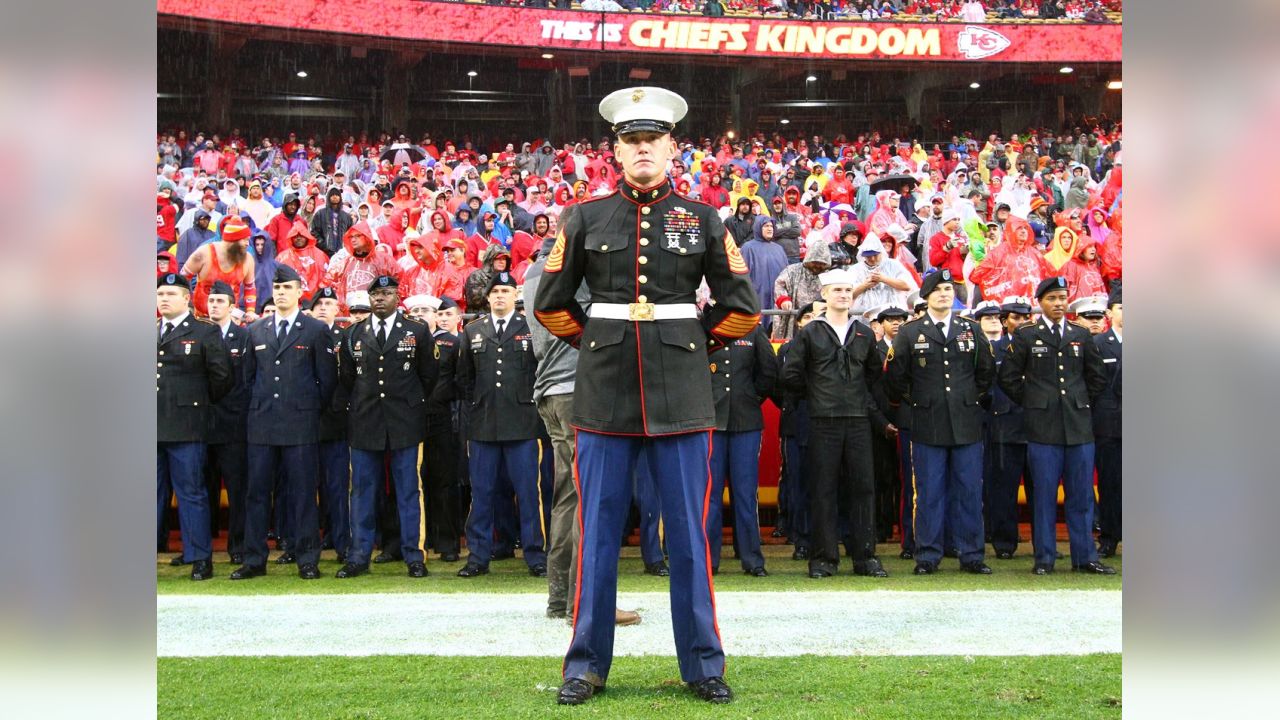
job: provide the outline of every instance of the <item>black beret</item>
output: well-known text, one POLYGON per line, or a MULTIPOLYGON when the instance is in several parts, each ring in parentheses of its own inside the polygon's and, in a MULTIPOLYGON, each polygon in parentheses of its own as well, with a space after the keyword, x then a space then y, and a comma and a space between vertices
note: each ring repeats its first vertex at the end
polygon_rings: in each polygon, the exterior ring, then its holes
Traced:
POLYGON ((374 279, 367 288, 367 291, 371 293, 378 289, 398 288, 398 282, 394 277, 386 275, 381 275, 374 279))
POLYGON ((272 282, 277 283, 297 282, 301 283, 301 278, 295 269, 288 265, 279 262, 276 267, 272 282))
POLYGON ((332 299, 340 303, 336 291, 330 287, 325 287, 317 291, 313 296, 310 302, 310 308, 314 308, 318 304, 320 300, 327 299, 332 299))
POLYGON ((209 291, 208 295, 224 295, 233 298, 235 297, 234 292, 230 286, 224 281, 218 280, 213 282, 209 291))
POLYGON ((517 287, 515 280, 510 273, 504 272, 495 273, 489 282, 486 288, 486 295, 496 287, 501 286, 508 286, 513 288, 517 287))
POLYGON ((944 268, 928 275, 923 279, 920 290, 920 297, 922 301, 926 301, 929 295, 942 283, 954 283, 953 277, 949 269, 944 268))
POLYGON ((1035 298, 1038 301, 1046 294, 1052 291, 1059 290, 1068 290, 1068 285, 1067 280, 1061 276, 1055 276, 1043 279, 1036 289, 1035 298))
POLYGON ((167 273, 157 277, 157 288, 167 286, 171 286, 184 288, 190 291, 190 284, 188 280, 181 275, 176 273, 167 273))

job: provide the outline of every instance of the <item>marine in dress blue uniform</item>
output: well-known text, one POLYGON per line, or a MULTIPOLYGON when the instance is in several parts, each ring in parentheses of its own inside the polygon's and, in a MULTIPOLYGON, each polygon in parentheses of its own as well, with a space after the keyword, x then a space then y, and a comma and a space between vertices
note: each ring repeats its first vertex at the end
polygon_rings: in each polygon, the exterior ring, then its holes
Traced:
POLYGON ((710 500, 709 451, 715 416, 706 352, 749 333, 759 323, 759 301, 751 286, 745 262, 714 208, 674 193, 664 173, 675 149, 669 133, 688 108, 682 97, 660 88, 642 87, 614 92, 601 103, 601 112, 619 137, 614 149, 624 171, 615 193, 571 206, 562 214, 560 231, 546 264, 535 301, 536 318, 551 332, 579 348, 572 423, 577 430, 577 475, 579 482, 579 573, 573 638, 565 659, 559 703, 583 703, 606 683, 612 662, 620 533, 630 506, 633 471, 642 452, 657 479, 669 557, 673 627, 681 677, 699 697, 712 702, 729 702, 733 694, 723 680, 724 656, 716 623, 708 544, 703 523, 710 500), (713 299, 699 318, 694 296, 704 275, 713 299), (585 279, 592 301, 589 318, 573 295, 585 279))
POLYGON ((318 508, 319 445, 321 414, 330 403, 337 383, 337 362, 331 332, 323 323, 300 312, 301 280, 296 271, 286 265, 278 265, 273 280, 274 313, 254 323, 249 329, 252 348, 245 363, 251 387, 248 423, 249 440, 249 474, 246 507, 245 564, 231 574, 231 579, 240 580, 265 574, 270 495, 278 469, 283 473, 293 552, 301 579, 318 579, 319 539, 318 508))
POLYGON ((1029 470, 1034 484, 1035 501, 1033 509, 1035 562, 1033 573, 1040 575, 1053 573, 1056 554, 1056 495, 1060 482, 1064 491, 1064 506, 1074 571, 1114 575, 1115 569, 1098 562, 1091 531, 1094 502, 1092 483, 1095 447, 1091 405, 1104 390, 1107 382, 1102 358, 1088 331, 1065 320, 1067 281, 1062 277, 1049 277, 1037 286, 1036 297, 1043 312, 1042 318, 1017 330, 997 376, 1001 388, 1025 410, 1029 470))
POLYGON ((388 468, 394 485, 399 526, 399 548, 410 577, 425 577, 426 517, 418 465, 418 450, 426 431, 426 403, 437 380, 439 352, 426 324, 398 313, 399 292, 397 279, 386 275, 375 278, 368 288, 373 314, 348 330, 339 352, 339 382, 349 395, 348 436, 352 461, 352 476, 350 502, 352 541, 347 560, 335 577, 348 578, 367 573, 373 549, 376 530, 376 496, 386 476, 384 468, 388 468))
POLYGON ((992 573, 984 561, 985 552, 982 505, 983 456, 983 410, 980 403, 995 378, 995 363, 991 347, 977 322, 952 312, 954 284, 949 270, 943 269, 924 278, 919 295, 929 304, 924 316, 902 325, 886 363, 887 390, 891 400, 909 403, 911 409, 912 447, 915 483, 914 496, 915 574, 935 573, 944 554, 944 526, 951 530, 962 570, 976 574, 992 573))
POLYGON ((470 556, 458 576, 473 577, 486 573, 493 554, 495 500, 500 487, 499 472, 505 470, 517 499, 522 554, 532 576, 546 577, 546 536, 539 481, 539 454, 538 435, 541 422, 532 396, 536 367, 531 331, 523 316, 514 307, 516 284, 510 273, 502 272, 493 275, 486 291, 492 313, 470 323, 463 329, 456 369, 456 381, 463 400, 469 405, 467 438, 472 500, 465 531, 470 556))
POLYGON ((757 327, 746 336, 733 341, 708 355, 716 413, 716 429, 712 438, 711 469, 712 480, 711 501, 706 521, 713 573, 718 570, 721 554, 723 505, 721 500, 725 484, 729 479, 731 504, 734 514, 734 535, 742 568, 747 574, 758 577, 768 576, 762 552, 758 511, 759 457, 764 422, 761 407, 764 400, 773 396, 777 382, 779 362, 763 328, 757 327))
POLYGON ((234 385, 231 366, 217 326, 207 321, 196 319, 190 308, 190 288, 187 280, 180 275, 170 273, 157 279, 157 306, 161 316, 157 321, 157 453, 158 521, 167 509, 167 492, 158 492, 168 483, 178 497, 178 509, 184 561, 192 564, 191 579, 200 581, 212 577, 212 548, 208 500, 203 474, 207 438, 214 406, 234 385))

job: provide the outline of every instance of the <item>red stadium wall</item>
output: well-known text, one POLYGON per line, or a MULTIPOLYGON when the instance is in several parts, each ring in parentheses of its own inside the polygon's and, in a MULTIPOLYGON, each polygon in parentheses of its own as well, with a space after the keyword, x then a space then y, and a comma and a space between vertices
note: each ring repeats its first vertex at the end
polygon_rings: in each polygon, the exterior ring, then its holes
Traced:
POLYGON ((650 15, 634 13, 597 13, 406 0, 296 0, 267 4, 237 0, 158 0, 158 14, 242 24, 421 41, 606 51, 711 54, 768 57, 974 62, 1120 62, 1122 27, 1118 25, 915 23, 871 22, 804 22, 767 19, 726 18, 712 19, 688 15, 650 15))

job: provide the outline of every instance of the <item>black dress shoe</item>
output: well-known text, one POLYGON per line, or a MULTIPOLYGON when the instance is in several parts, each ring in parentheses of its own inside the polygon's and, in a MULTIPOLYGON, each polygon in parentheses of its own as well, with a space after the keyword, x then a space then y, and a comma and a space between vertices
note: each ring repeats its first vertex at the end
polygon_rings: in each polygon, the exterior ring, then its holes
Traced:
POLYGON ((604 688, 597 688, 585 679, 577 678, 570 678, 563 683, 558 694, 557 703, 563 705, 579 705, 587 701, 598 691, 602 692, 604 688))
POLYGON ((457 572, 458 577, 473 577, 488 574, 490 569, 486 566, 482 566, 470 563, 469 563, 457 572))
POLYGON ((320 579, 320 574, 316 565, 309 563, 308 564, 300 565, 298 569, 298 574, 301 579, 306 580, 320 579))
POLYGON ((903 549, 899 554, 899 559, 910 560, 914 559, 914 554, 912 550, 907 549, 903 549))
POLYGON ((382 564, 401 561, 403 559, 401 553, 390 551, 383 551, 373 558, 372 562, 375 564, 382 564))
POLYGON ((1033 574, 1041 576, 1052 574, 1055 568, 1051 565, 1036 563, 1032 569, 1033 574))
POLYGON ((974 562, 961 563, 960 568, 963 571, 971 574, 984 575, 988 575, 992 574, 992 569, 982 561, 972 561, 974 562))
POLYGON ((170 559, 169 565, 172 567, 178 567, 189 563, 183 559, 185 558, 180 554, 170 559))
POLYGON ((206 580, 213 577, 213 566, 210 560, 195 561, 192 565, 191 578, 194 581, 206 580))
POLYGON ((442 562, 451 563, 460 561, 459 553, 455 552, 449 552, 441 554, 440 559, 442 562))
POLYGON ((497 561, 502 560, 512 559, 515 557, 514 550, 507 549, 495 552, 491 555, 491 560, 497 561))
POLYGON ((999 550, 996 552, 996 556, 998 559, 1005 560, 1013 559, 1014 555, 1014 551, 1004 550, 999 550))
POLYGON ((823 566, 814 565, 809 567, 809 578, 825 578, 833 576, 833 571, 823 566))
POLYGON ((645 565, 645 574, 662 577, 668 577, 670 574, 669 569, 665 561, 661 560, 655 563, 645 565))
POLYGON ((365 574, 369 572, 369 564, 345 563, 337 572, 335 577, 340 579, 353 578, 365 574))
POLYGON ((231 580, 241 580, 266 575, 266 565, 243 565, 232 572, 229 576, 231 580))
POLYGON ((1098 553, 1100 557, 1109 558, 1114 557, 1117 552, 1117 544, 1112 542, 1101 542, 1098 547, 1098 553))
POLYGON ((890 576, 877 558, 871 558, 864 561, 854 564, 854 575, 881 578, 890 576))
POLYGON ((769 574, 763 566, 758 567, 748 570, 743 571, 749 575, 755 577, 767 577, 769 574))
POLYGON ((286 551, 275 559, 275 563, 283 565, 288 564, 293 564, 297 562, 296 555, 290 551, 286 551))
POLYGON ((547 568, 545 564, 538 563, 528 569, 531 576, 545 578, 547 575, 547 568))
POLYGON ((1096 561, 1095 561, 1072 567, 1073 571, 1084 573, 1108 575, 1113 575, 1117 573, 1113 567, 1105 565, 1096 561))
POLYGON ((793 560, 807 560, 809 557, 809 548, 802 546, 797 546, 793 552, 792 557, 793 560))
POLYGON ((244 564, 244 557, 243 553, 231 553, 229 556, 229 560, 230 564, 239 565, 244 564))
POLYGON ((916 575, 930 575, 937 572, 937 566, 931 563, 918 561, 915 566, 913 572, 916 575))
POLYGON ((429 573, 424 562, 409 562, 407 568, 408 576, 414 578, 419 578, 426 577, 429 573))
POLYGON ((733 696, 730 687, 719 677, 712 677, 700 681, 689 683, 690 689, 700 698, 708 702, 716 704, 722 704, 731 702, 733 696))

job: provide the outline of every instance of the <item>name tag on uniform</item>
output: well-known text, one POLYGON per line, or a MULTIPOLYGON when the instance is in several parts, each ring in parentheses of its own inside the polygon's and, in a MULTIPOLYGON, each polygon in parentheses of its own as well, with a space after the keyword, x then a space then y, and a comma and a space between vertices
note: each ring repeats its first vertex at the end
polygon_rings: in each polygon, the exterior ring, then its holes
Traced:
POLYGON ((1075 357, 1080 357, 1082 353, 1081 352, 1081 347, 1079 343, 1072 343, 1071 347, 1072 349, 1072 355, 1075 357))
POLYGON ((484 337, 479 335, 474 335, 471 339, 471 350, 474 352, 482 351, 484 347, 484 337))
POLYGON ((929 343, 917 343, 913 345, 913 348, 917 350, 926 350, 930 347, 929 343))
POLYGON ((1104 363, 1113 363, 1117 362, 1118 358, 1105 358, 1101 361, 1104 363))
POLYGON ((254 347, 255 351, 258 350, 263 350, 267 348, 267 344, 260 344, 262 345, 257 345, 254 347))
POLYGON ((1048 347, 1040 346, 1033 346, 1030 350, 1033 355, 1042 355, 1047 354, 1051 351, 1048 347))

